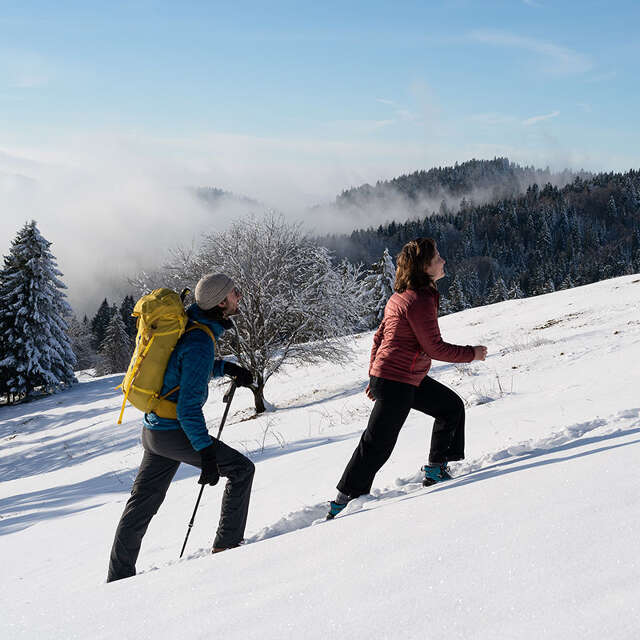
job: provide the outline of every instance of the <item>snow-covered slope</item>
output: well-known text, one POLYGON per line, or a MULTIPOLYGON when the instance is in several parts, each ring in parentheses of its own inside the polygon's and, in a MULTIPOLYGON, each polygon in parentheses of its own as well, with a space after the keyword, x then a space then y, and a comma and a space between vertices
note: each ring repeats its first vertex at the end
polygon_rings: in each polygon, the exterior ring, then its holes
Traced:
MULTIPOLYGON (((425 490, 417 472, 425 460, 432 421, 412 411, 390 460, 377 477, 372 495, 355 501, 332 523, 322 520, 337 481, 367 421, 371 405, 364 394, 371 333, 354 336, 354 354, 350 365, 290 368, 269 383, 266 394, 276 410, 251 421, 251 393, 238 390, 222 439, 250 455, 257 467, 245 547, 212 556, 209 551, 217 521, 222 487, 207 487, 184 559, 176 561, 198 491, 196 470, 183 465, 144 540, 136 578, 104 585, 111 539, 141 457, 139 413, 130 407, 121 426, 115 425, 119 408, 118 375, 86 380, 69 391, 25 405, 0 408, 0 548, 2 560, 0 631, 1 638, 432 638, 636 638, 640 636, 640 484, 638 468, 640 457, 640 276, 635 275, 525 300, 505 302, 445 317, 440 325, 446 341, 487 345, 490 353, 486 362, 460 366, 436 362, 431 375, 454 388, 467 402, 467 460, 454 466, 455 480, 425 490)), ((215 383, 204 411, 213 432, 222 416, 222 385, 215 383)))

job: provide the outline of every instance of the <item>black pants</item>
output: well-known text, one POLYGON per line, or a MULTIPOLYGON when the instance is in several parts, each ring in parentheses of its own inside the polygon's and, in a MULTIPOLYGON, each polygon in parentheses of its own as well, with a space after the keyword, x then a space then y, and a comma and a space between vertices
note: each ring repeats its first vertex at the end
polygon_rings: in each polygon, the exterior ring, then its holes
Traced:
POLYGON ((370 380, 370 388, 376 400, 365 431, 337 486, 339 491, 354 498, 370 492, 375 475, 388 459, 394 449, 400 430, 412 408, 435 418, 428 461, 435 464, 464 459, 464 436, 465 414, 464 405, 458 394, 426 375, 419 387, 372 376, 370 380))
MULTIPOLYGON (((164 499, 169 486, 181 462, 201 468, 200 454, 193 449, 185 433, 180 429, 166 431, 152 430, 143 427, 142 440, 144 455, 128 501, 117 528, 110 558, 107 582, 135 575, 135 566, 143 537, 152 518, 158 510, 164 499)), ((225 548, 236 546, 243 538, 247 518, 251 489, 255 468, 252 462, 242 454, 220 441, 216 441, 216 455, 220 475, 228 478, 224 492, 219 524, 213 547, 225 548)))

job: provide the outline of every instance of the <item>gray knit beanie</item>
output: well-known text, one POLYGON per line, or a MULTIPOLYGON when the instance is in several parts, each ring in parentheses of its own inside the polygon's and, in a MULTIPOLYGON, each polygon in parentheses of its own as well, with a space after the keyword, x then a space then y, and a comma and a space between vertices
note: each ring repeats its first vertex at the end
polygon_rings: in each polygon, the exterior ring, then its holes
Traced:
POLYGON ((203 276, 198 282, 195 289, 195 299, 198 306, 204 310, 210 310, 224 300, 227 295, 234 287, 234 283, 231 278, 222 273, 211 273, 203 276))

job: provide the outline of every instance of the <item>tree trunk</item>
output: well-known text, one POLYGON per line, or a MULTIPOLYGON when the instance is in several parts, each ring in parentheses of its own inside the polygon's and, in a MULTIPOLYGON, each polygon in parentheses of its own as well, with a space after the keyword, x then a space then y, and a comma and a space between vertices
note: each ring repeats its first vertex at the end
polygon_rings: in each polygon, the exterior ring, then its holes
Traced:
POLYGON ((259 414, 265 412, 264 391, 264 383, 258 386, 252 387, 252 391, 254 395, 254 400, 255 404, 256 414, 259 414))

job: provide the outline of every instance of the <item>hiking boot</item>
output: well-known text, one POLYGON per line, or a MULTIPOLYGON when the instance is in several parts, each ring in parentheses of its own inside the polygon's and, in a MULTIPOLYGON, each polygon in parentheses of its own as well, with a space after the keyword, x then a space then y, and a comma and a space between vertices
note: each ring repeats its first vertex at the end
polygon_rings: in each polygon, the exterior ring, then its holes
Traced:
POLYGON ((332 500, 329 504, 329 511, 327 514, 326 519, 328 520, 332 519, 337 515, 347 506, 348 502, 337 502, 332 500))
POLYGON ((424 473, 423 486, 427 487, 442 481, 453 479, 449 472, 448 464, 446 462, 434 465, 424 465, 421 469, 424 473))
POLYGON ((440 464, 440 471, 441 479, 444 480, 450 480, 453 478, 450 473, 450 469, 447 462, 440 464))
POLYGON ((221 552, 241 546, 243 544, 244 540, 234 545, 232 545, 228 547, 216 547, 214 546, 212 550, 212 554, 213 554, 221 552))

